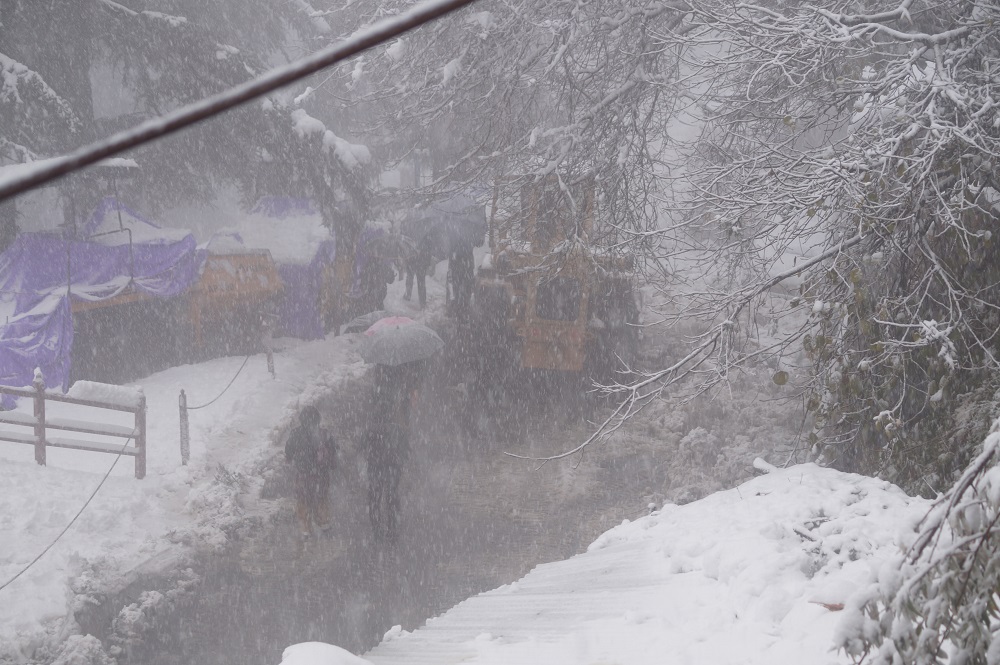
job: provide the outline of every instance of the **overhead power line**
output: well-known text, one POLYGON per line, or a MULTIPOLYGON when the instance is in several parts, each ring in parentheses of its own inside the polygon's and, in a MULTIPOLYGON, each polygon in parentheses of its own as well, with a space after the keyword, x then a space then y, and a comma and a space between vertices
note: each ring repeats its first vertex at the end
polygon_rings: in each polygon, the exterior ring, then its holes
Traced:
POLYGON ((294 82, 465 6, 472 4, 476 0, 427 0, 400 15, 380 21, 357 32, 345 40, 305 58, 262 75, 254 80, 187 106, 96 142, 67 155, 47 160, 33 168, 28 164, 15 175, 0 180, 0 201, 41 185, 123 151, 134 148, 208 118, 294 82))

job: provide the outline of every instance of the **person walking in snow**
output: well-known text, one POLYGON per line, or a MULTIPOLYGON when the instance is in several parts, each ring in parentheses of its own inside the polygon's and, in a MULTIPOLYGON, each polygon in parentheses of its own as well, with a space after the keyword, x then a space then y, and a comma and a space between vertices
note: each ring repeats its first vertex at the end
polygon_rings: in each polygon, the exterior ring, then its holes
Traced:
POLYGON ((453 294, 451 313, 459 318, 464 318, 468 315, 475 282, 475 262, 472 241, 460 240, 452 243, 449 260, 449 270, 451 275, 453 294))
POLYGON ((397 540, 400 506, 399 483, 410 452, 410 414, 412 406, 416 399, 423 368, 423 363, 411 363, 395 367, 377 367, 368 424, 363 435, 362 444, 366 459, 368 482, 368 504, 370 520, 376 539, 397 540))
POLYGON ((404 300, 411 300, 414 281, 416 281, 420 309, 425 309, 427 300, 426 291, 426 277, 433 272, 437 259, 434 255, 428 242, 422 240, 405 260, 405 287, 404 300))
POLYGON ((337 449, 334 439, 321 425, 321 416, 316 406, 305 406, 300 415, 300 423, 291 433, 286 443, 285 450, 286 461, 292 465, 296 513, 303 540, 311 537, 313 524, 322 533, 327 533, 330 527, 329 498, 331 475, 336 466, 337 449))
POLYGON ((413 248, 407 255, 404 262, 405 274, 405 288, 404 299, 408 301, 412 298, 413 281, 416 280, 420 309, 426 308, 426 277, 433 274, 437 263, 448 256, 448 243, 440 228, 433 228, 425 233, 420 239, 413 244, 413 248))

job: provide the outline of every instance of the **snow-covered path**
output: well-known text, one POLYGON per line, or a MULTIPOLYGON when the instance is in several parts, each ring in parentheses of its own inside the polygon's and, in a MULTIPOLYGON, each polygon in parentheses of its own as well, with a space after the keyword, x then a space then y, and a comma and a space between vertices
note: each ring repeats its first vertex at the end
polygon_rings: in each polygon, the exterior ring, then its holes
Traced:
MULTIPOLYGON (((183 387, 190 407, 206 403, 223 391, 244 362, 244 357, 227 357, 172 368, 137 381, 147 397, 147 477, 135 480, 132 459, 97 453, 49 448, 46 467, 35 465, 32 446, 0 442, 0 586, 27 570, 0 592, 0 662, 22 662, 40 650, 58 654, 59 645, 77 630, 73 613, 123 585, 128 572, 158 556, 176 561, 172 555, 194 545, 213 547, 228 543, 230 531, 258 509, 267 514, 274 505, 254 505, 266 480, 260 474, 301 406, 318 401, 366 369, 357 352, 360 342, 356 334, 308 342, 289 339, 275 340, 277 378, 270 377, 263 354, 252 356, 230 388, 209 407, 190 412, 191 458, 187 466, 180 465, 178 395, 183 387), (59 536, 98 486, 114 462, 110 476, 64 536, 59 536), (241 487, 215 481, 221 474, 240 479, 241 487), (48 546, 52 547, 32 566, 31 561, 48 546)), ((424 313, 402 300, 403 282, 391 284, 387 308, 418 318, 435 316, 442 308, 445 271, 441 268, 427 281, 430 306, 424 313)), ((49 414, 88 420, 94 417, 70 405, 54 405, 49 414)), ((131 426, 129 414, 118 414, 108 422, 131 426)), ((31 410, 31 404, 21 404, 19 410, 31 410)))
MULTIPOLYGON (((605 532, 585 553, 565 561, 541 565, 519 581, 469 599, 412 633, 395 629, 364 658, 377 665, 415 665, 452 663, 550 665, 589 663, 651 664, 688 663, 785 665, 850 662, 846 655, 833 651, 841 614, 837 610, 852 594, 870 582, 880 563, 897 552, 929 505, 881 481, 808 465, 777 471, 685 506, 668 505, 662 511, 605 532)), ((287 660, 286 665, 337 661, 287 660)))

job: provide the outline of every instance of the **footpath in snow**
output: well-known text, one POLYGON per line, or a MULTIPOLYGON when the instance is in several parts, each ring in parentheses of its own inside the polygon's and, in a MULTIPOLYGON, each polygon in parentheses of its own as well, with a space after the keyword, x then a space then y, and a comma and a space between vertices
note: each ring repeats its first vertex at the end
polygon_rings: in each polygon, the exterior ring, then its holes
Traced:
POLYGON ((318 643, 295 644, 286 650, 281 665, 405 665, 454 663, 576 665, 583 663, 613 663, 620 665, 687 663, 789 665, 851 662, 846 655, 834 649, 838 632, 850 613, 841 610, 852 595, 872 582, 880 565, 907 544, 929 503, 909 496, 887 482, 808 465, 778 470, 684 506, 668 505, 656 513, 607 531, 580 555, 564 561, 541 565, 517 582, 471 598, 413 632, 391 629, 381 644, 360 658, 335 646, 318 643))

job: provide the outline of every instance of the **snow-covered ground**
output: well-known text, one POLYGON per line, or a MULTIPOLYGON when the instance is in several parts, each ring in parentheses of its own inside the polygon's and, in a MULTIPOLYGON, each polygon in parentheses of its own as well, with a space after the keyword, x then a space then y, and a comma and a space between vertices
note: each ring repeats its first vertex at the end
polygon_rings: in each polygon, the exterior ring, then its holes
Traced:
MULTIPOLYGON (((271 456, 300 408, 331 392, 344 381, 362 374, 366 369, 358 354, 359 335, 350 335, 309 342, 287 339, 275 340, 276 378, 270 377, 263 354, 252 356, 229 389, 208 408, 189 411, 191 447, 189 465, 181 465, 178 398, 184 388, 190 408, 214 399, 238 372, 245 357, 228 357, 169 369, 133 383, 142 388, 147 400, 147 476, 136 481, 133 458, 99 453, 48 448, 46 467, 35 464, 33 446, 0 441, 0 585, 9 584, 0 590, 0 663, 23 662, 41 649, 50 651, 77 630, 72 613, 92 598, 122 585, 126 573, 155 557, 171 560, 171 553, 192 545, 221 546, 246 515, 269 507, 250 505, 264 480, 253 472, 271 456), (219 475, 240 474, 242 488, 218 481, 219 475), (79 518, 60 536, 84 505, 79 518)), ((441 308, 446 268, 444 263, 428 281, 429 316, 441 308)), ((416 318, 423 316, 413 303, 402 300, 402 282, 391 286, 387 309, 416 318)), ((93 410, 49 402, 47 416, 95 420, 93 410)), ((131 414, 102 411, 102 422, 132 426, 131 414)), ((17 409, 31 413, 31 404, 23 399, 17 409)), ((101 439, 84 434, 78 439, 101 439)))
MULTIPOLYGON (((263 355, 252 356, 230 389, 210 407, 190 412, 191 460, 187 466, 180 465, 178 395, 183 387, 191 407, 208 401, 221 392, 243 363, 243 357, 220 358, 195 365, 173 368, 140 381, 148 403, 148 470, 145 480, 134 479, 132 458, 121 457, 106 482, 70 529, 25 573, 0 592, 0 661, 28 656, 40 641, 72 633, 71 612, 90 590, 98 593, 118 576, 153 556, 184 543, 224 543, 227 526, 240 519, 244 508, 225 484, 214 482, 221 465, 231 471, 250 470, 257 461, 273 453, 272 440, 286 428, 300 405, 347 378, 365 371, 355 352, 356 335, 304 343, 280 339, 276 362, 277 379, 269 375, 263 355)), ((49 448, 47 466, 35 465, 32 446, 1 443, 0 458, 0 585, 15 575, 55 539, 91 495, 115 459, 114 455, 49 448)), ((87 415, 50 403, 49 414, 86 419, 87 415)))
POLYGON ((414 632, 391 629, 380 644, 361 659, 334 646, 311 642, 287 648, 281 665, 334 665, 443 663, 576 665, 582 663, 648 664, 681 663, 796 665, 803 663, 850 663, 850 658, 835 649, 839 631, 853 619, 849 598, 875 581, 880 565, 909 542, 916 524, 929 507, 925 500, 911 498, 889 483, 806 464, 776 471, 684 506, 668 505, 655 513, 607 531, 583 553, 568 560, 540 565, 519 581, 469 599, 414 632))
MULTIPOLYGON (((750 663, 849 662, 833 648, 842 614, 837 608, 871 579, 881 562, 907 543, 909 530, 928 506, 883 482, 805 465, 771 473, 682 506, 668 504, 656 513, 608 531, 584 553, 567 561, 541 565, 517 583, 471 598, 412 633, 396 628, 362 660, 334 646, 313 643, 288 649, 284 662, 290 665, 429 662, 518 663, 658 663, 671 662, 750 663)), ((170 369, 140 381, 149 405, 149 457, 147 478, 134 480, 131 458, 121 458, 86 509, 61 538, 57 538, 101 481, 114 459, 111 455, 50 449, 48 467, 35 465, 31 447, 0 443, 0 586, 54 543, 28 571, 0 591, 0 662, 24 662, 45 649, 55 655, 61 642, 78 630, 71 616, 80 604, 120 583, 127 572, 158 554, 181 551, 190 544, 221 545, 247 514, 267 507, 252 504, 263 481, 259 473, 299 408, 365 371, 357 353, 359 341, 354 335, 311 342, 278 340, 276 380, 268 374, 263 356, 252 356, 230 389, 208 408, 191 412, 191 462, 180 465, 177 400, 181 387, 194 407, 216 396, 239 370, 244 358, 226 358, 170 369), (242 489, 218 480, 228 474, 241 474, 242 489)), ((657 426, 643 427, 645 441, 675 426, 689 434, 669 444, 684 452, 684 442, 724 435, 710 421, 711 411, 685 417, 672 409, 661 415, 653 408, 657 426)), ((419 317, 415 303, 401 300, 401 282, 391 286, 387 310, 419 317)), ((444 264, 428 282, 431 317, 442 303, 444 264)), ((743 438, 757 436, 753 418, 739 412, 743 438)), ((710 463, 700 443, 689 464, 710 463)), ((75 653, 85 653, 87 645, 76 638, 75 653)))

